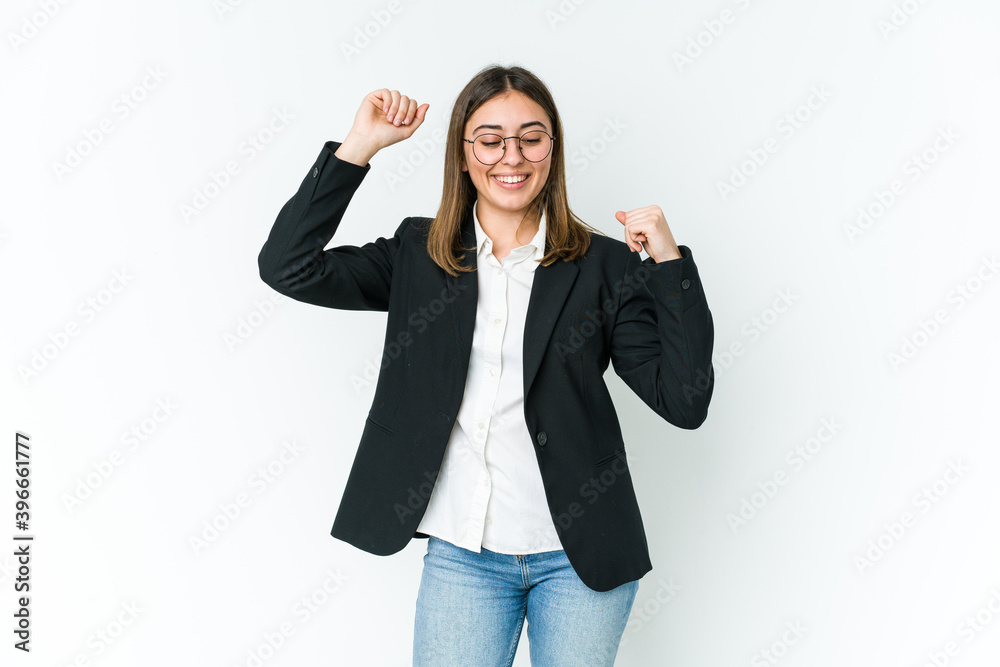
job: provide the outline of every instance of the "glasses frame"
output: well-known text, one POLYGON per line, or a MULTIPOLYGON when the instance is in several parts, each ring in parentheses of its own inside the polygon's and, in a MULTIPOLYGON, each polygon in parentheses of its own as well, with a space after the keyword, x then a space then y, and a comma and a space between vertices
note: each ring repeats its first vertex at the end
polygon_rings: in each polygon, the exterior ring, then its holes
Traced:
POLYGON ((486 133, 478 135, 472 140, 463 138, 463 141, 473 144, 473 154, 480 163, 486 166, 492 166, 502 161, 506 154, 507 140, 513 138, 517 139, 518 151, 525 160, 529 162, 536 163, 542 162, 551 155, 553 143, 557 138, 544 130, 532 129, 519 136, 515 136, 503 137, 500 135, 492 133, 486 133), (524 154, 521 148, 521 138, 526 135, 533 132, 539 132, 549 137, 550 141, 549 150, 545 156, 537 161, 528 159, 524 154), (475 141, 485 136, 491 136, 500 137, 503 144, 503 151, 500 157, 496 162, 488 163, 483 161, 475 152, 475 141))

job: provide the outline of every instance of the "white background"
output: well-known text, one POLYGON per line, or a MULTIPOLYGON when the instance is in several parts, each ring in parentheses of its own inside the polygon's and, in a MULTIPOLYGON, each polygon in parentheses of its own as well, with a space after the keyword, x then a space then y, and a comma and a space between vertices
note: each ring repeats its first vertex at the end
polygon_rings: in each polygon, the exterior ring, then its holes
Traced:
MULTIPOLYGON (((0 215, 0 430, 2 436, 0 588, 4 664, 181 665, 264 665, 408 665, 424 540, 390 557, 374 557, 328 535, 374 391, 365 366, 379 361, 386 314, 334 311, 281 299, 258 279, 256 258, 277 213, 307 173, 326 140, 343 140, 366 93, 386 86, 432 105, 416 136, 377 155, 333 243, 357 245, 391 233, 405 216, 435 214, 441 191, 443 137, 452 102, 467 80, 490 62, 524 65, 548 83, 563 116, 572 207, 587 221, 620 239, 615 212, 658 203, 679 242, 693 249, 714 319, 717 383, 707 422, 694 432, 677 429, 656 416, 609 370, 607 378, 619 409, 654 566, 641 582, 617 665, 761 665, 823 665, 995 665, 1000 651, 1000 457, 997 453, 998 355, 997 198, 1000 101, 1000 9, 995 2, 890 0, 627 3, 292 2, 50 3, 9 0, 2 9, 2 147, 0 215), (14 435, 21 430, 32 439, 32 653, 14 651, 14 435), (801 468, 787 454, 819 434, 826 440, 801 468), (222 513, 241 493, 252 501, 232 520, 222 513), (265 643, 284 623, 293 631, 274 652, 265 643), (231 160, 240 168, 220 188, 212 183, 231 160), (255 472, 270 465, 281 473, 262 486, 255 472), (274 463, 290 441, 302 451, 274 463), (858 208, 876 213, 859 226, 858 208), (305 617, 300 600, 319 601, 305 617)), ((529 664, 526 634, 514 664, 529 664)))

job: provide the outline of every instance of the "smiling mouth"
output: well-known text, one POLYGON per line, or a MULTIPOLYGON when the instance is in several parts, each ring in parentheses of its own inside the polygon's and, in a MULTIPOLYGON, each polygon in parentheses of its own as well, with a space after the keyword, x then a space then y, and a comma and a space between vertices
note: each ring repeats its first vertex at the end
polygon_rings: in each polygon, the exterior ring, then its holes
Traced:
POLYGON ((520 183, 526 180, 530 176, 526 174, 514 176, 497 176, 495 175, 491 177, 498 182, 506 184, 515 184, 520 183))

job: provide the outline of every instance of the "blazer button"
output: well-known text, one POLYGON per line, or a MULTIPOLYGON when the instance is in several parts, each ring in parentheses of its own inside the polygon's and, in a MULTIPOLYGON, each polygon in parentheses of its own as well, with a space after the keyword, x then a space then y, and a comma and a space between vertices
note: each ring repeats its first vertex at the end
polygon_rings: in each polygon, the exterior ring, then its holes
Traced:
POLYGON ((547 439, 547 435, 545 431, 540 431, 537 435, 537 439, 539 446, 545 446, 547 439))
POLYGON ((686 279, 682 280, 681 285, 682 289, 688 289, 690 285, 690 281, 689 279, 686 279))
POLYGON ((316 178, 318 175, 318 167, 314 167, 313 173, 312 174, 313 178, 316 178))

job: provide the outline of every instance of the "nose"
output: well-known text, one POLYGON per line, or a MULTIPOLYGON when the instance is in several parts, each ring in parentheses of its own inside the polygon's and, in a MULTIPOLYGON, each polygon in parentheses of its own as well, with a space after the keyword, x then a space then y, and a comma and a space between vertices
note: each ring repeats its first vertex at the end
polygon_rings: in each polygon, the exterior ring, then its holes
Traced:
POLYGON ((516 166, 522 163, 524 159, 520 152, 519 143, 519 139, 516 137, 510 137, 504 140, 506 149, 501 162, 511 166, 516 166))

